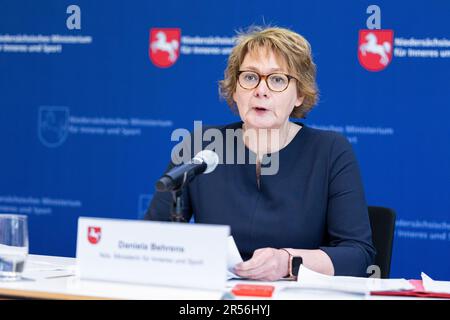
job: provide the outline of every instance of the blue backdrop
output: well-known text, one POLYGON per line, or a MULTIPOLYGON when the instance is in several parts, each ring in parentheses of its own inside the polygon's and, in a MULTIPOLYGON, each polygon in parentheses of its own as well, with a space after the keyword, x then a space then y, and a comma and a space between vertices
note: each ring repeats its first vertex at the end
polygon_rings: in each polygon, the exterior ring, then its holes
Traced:
POLYGON ((77 218, 81 216, 110 217, 136 219, 142 217, 154 190, 154 182, 165 169, 173 144, 169 137, 175 128, 192 129, 194 119, 211 125, 232 122, 238 119, 219 98, 217 83, 221 79, 235 31, 253 24, 268 24, 291 28, 305 36, 311 43, 318 70, 318 83, 321 94, 320 102, 304 122, 309 125, 338 131, 347 136, 353 145, 361 167, 368 204, 393 207, 398 214, 391 277, 418 278, 422 270, 434 278, 450 280, 450 127, 447 122, 450 115, 450 1, 377 1, 381 14, 381 30, 393 30, 389 64, 377 72, 368 71, 358 59, 359 31, 367 29, 369 1, 214 1, 208 0, 186 1, 48 1, 0 0, 0 212, 25 212, 29 217, 31 253, 70 256, 75 254, 77 218), (160 68, 150 59, 150 29, 179 28, 180 38, 177 60, 170 67, 160 68))

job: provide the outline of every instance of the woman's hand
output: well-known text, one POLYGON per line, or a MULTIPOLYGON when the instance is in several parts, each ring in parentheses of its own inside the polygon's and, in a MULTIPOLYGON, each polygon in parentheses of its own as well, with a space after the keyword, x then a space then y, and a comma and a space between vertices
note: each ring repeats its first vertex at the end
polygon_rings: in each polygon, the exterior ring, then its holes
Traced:
POLYGON ((252 258, 235 266, 235 273, 242 277, 251 279, 267 281, 274 281, 284 277, 288 274, 289 255, 285 250, 270 248, 256 249, 252 257, 252 258))

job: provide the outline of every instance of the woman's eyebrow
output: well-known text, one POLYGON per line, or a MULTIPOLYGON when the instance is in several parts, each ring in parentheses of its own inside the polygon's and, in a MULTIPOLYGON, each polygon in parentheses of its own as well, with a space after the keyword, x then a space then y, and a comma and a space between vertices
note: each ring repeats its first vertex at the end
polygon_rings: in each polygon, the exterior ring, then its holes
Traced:
MULTIPOLYGON (((245 66, 247 67, 242 67, 242 69, 250 70, 255 71, 259 73, 262 73, 261 70, 256 67, 252 66, 245 66)), ((270 68, 268 73, 277 72, 284 72, 284 70, 280 68, 270 68)))

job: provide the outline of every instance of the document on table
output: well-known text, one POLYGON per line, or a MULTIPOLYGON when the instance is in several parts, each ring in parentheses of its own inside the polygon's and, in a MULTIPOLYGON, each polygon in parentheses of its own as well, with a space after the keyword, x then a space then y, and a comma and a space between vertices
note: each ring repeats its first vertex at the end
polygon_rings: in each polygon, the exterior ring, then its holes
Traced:
MULTIPOLYGON (((367 278, 358 277, 336 276, 330 276, 318 273, 311 270, 302 265, 301 266, 298 275, 297 284, 298 288, 337 291, 361 294, 369 294, 374 291, 410 290, 414 288, 406 279, 389 279, 367 278)), ((296 288, 291 286, 289 289, 296 288)))
POLYGON ((76 275, 76 265, 64 265, 43 261, 38 261, 28 260, 25 265, 25 269, 23 274, 25 278, 30 278, 35 280, 40 279, 46 279, 64 277, 72 276, 76 275))
POLYGON ((239 252, 235 242, 233 236, 229 236, 228 238, 228 242, 227 263, 227 280, 235 278, 240 278, 239 276, 234 273, 234 268, 236 264, 243 262, 243 260, 239 252))
POLYGON ((423 271, 421 274, 423 286, 426 292, 443 293, 445 293, 450 294, 450 281, 436 281, 432 279, 426 274, 423 271))

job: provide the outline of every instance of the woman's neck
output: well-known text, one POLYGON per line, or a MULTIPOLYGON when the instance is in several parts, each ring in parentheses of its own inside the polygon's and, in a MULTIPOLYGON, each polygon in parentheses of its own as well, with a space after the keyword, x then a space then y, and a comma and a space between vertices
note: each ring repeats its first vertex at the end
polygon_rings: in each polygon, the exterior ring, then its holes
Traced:
POLYGON ((277 152, 286 146, 292 139, 298 131, 301 128, 287 120, 280 128, 255 128, 250 126, 245 123, 243 125, 243 138, 246 146, 257 155, 258 160, 261 160, 265 154, 277 152))

